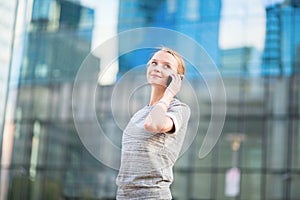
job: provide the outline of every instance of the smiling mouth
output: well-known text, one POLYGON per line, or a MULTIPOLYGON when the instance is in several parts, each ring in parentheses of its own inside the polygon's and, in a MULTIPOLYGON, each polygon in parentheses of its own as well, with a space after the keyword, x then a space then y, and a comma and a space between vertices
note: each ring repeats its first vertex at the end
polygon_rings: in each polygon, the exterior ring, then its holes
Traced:
POLYGON ((162 78, 160 76, 156 75, 151 75, 151 77, 158 78, 162 78))

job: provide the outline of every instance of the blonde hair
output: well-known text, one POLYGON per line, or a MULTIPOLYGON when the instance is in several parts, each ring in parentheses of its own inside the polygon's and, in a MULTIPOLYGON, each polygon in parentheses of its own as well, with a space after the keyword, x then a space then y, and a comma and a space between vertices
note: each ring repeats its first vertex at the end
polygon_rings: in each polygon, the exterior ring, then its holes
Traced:
POLYGON ((160 51, 164 51, 170 54, 177 60, 178 64, 178 72, 182 77, 183 78, 186 71, 186 68, 185 63, 181 55, 177 52, 170 48, 166 47, 159 47, 157 51, 155 53, 160 51))

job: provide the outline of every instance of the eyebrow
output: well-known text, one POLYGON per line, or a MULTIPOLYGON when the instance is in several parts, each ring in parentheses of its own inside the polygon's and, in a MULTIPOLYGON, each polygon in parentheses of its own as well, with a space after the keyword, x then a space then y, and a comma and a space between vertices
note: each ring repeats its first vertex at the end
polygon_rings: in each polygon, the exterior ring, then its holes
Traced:
MULTIPOLYGON (((170 62, 162 61, 161 62, 169 65, 172 66, 172 64, 170 62)), ((151 59, 149 60, 151 61, 160 61, 160 60, 153 58, 151 59)))

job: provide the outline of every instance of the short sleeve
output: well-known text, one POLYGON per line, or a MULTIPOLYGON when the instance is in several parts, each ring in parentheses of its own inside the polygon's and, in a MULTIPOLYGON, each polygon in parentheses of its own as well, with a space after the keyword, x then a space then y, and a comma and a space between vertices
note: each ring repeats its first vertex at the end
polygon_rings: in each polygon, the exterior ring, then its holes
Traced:
POLYGON ((170 133, 177 133, 181 128, 186 127, 190 116, 190 110, 189 106, 184 103, 180 102, 180 101, 176 99, 171 102, 168 110, 166 114, 167 116, 171 118, 174 124, 174 128, 175 128, 174 132, 167 132, 170 133))

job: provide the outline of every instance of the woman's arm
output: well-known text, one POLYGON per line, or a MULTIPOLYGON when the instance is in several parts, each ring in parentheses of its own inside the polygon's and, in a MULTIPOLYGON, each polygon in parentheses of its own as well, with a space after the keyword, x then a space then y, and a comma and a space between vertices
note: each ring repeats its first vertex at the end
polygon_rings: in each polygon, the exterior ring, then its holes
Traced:
POLYGON ((179 75, 172 75, 172 80, 170 84, 167 88, 165 92, 163 97, 156 103, 151 111, 147 117, 144 124, 144 129, 149 132, 162 132, 166 133, 172 131, 174 128, 174 123, 172 119, 168 116, 166 114, 169 107, 170 103, 174 97, 179 91, 181 86, 181 79, 179 75))
POLYGON ((149 132, 167 132, 171 131, 174 127, 174 124, 172 119, 166 115, 170 102, 168 101, 160 100, 159 102, 155 104, 155 105, 147 117, 144 124, 144 129, 149 132))

